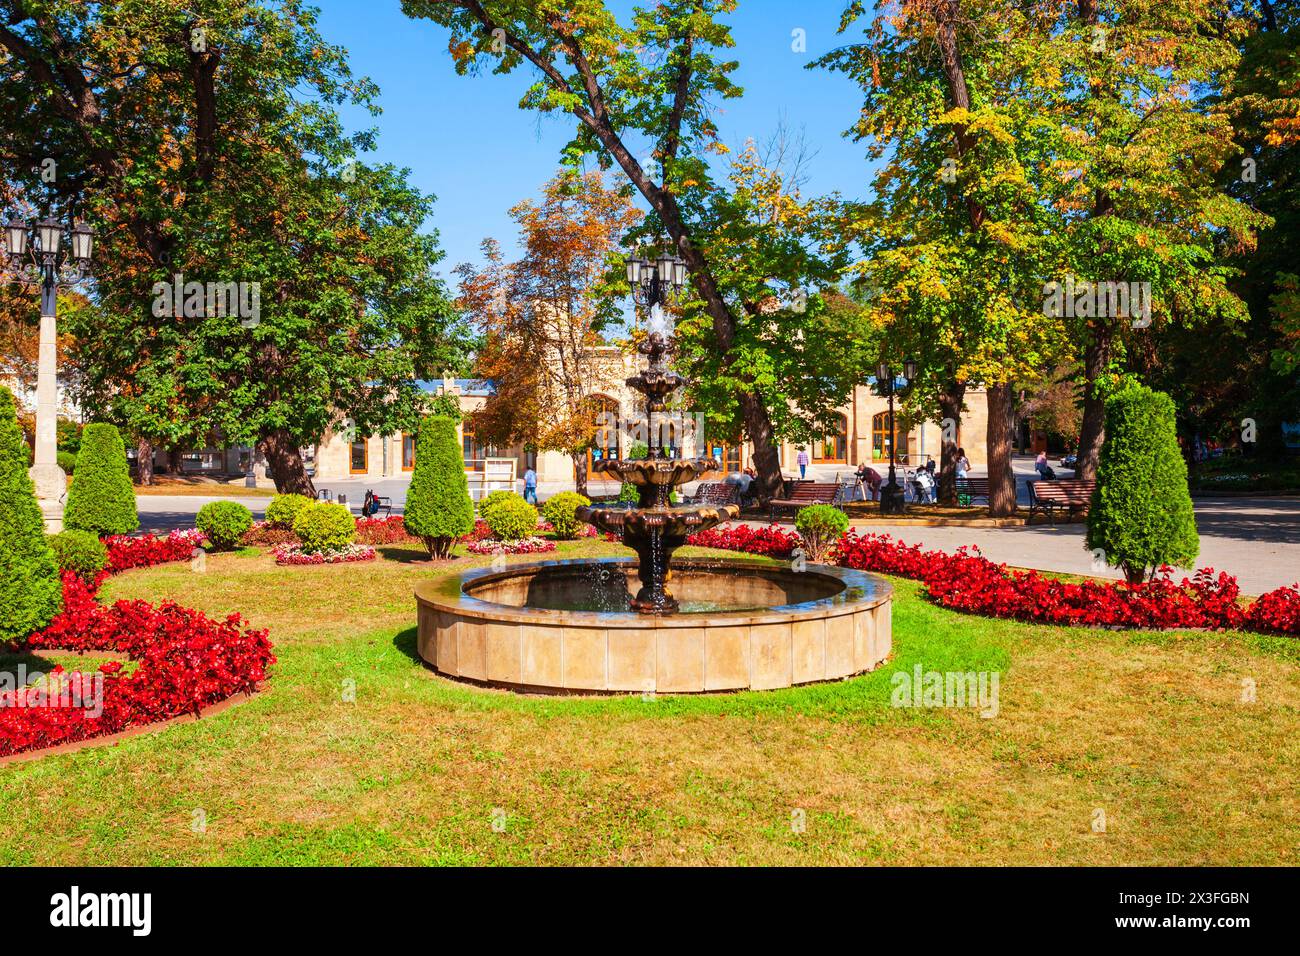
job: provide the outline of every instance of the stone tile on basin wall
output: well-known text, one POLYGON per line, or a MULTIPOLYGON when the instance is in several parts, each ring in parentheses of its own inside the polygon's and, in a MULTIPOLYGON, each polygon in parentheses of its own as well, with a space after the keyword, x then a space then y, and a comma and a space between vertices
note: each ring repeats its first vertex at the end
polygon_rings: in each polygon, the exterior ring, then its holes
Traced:
POLYGON ((822 680, 826 678, 826 637, 824 620, 815 619, 793 622, 791 626, 792 634, 792 661, 793 667, 792 682, 796 684, 822 680))
POLYGON ((791 686, 792 676, 791 625, 787 623, 752 624, 750 633, 751 688, 756 689, 768 689, 791 686))
POLYGON ((619 691, 654 691, 656 686, 657 656, 657 633, 655 629, 625 630, 611 629, 608 633, 609 662, 608 667, 608 689, 619 691))
POLYGON ((523 661, 523 680, 525 684, 550 687, 562 687, 561 629, 557 627, 540 627, 524 625, 522 631, 523 661))
POLYGON ((691 692, 703 690, 704 685, 704 656, 705 640, 703 628, 657 628, 657 690, 661 692, 691 692))
POLYGON ((463 619, 458 628, 457 657, 457 670, 460 676, 475 680, 487 680, 487 625, 481 621, 463 619))
POLYGON ((606 672, 608 641, 607 632, 602 629, 563 627, 562 632, 562 671, 564 687, 578 689, 604 689, 607 683, 606 672))
POLYGON ((855 672, 854 663, 854 644, 855 628, 852 614, 843 614, 826 619, 826 679, 833 679, 849 675, 855 672))
POLYGON ((705 670, 704 689, 709 690, 718 690, 744 688, 749 686, 749 636, 750 628, 746 625, 708 628, 705 638, 705 670))
POLYGON ((486 665, 487 679, 494 682, 521 683, 523 679, 523 660, 521 626, 513 624, 494 624, 487 625, 486 665))

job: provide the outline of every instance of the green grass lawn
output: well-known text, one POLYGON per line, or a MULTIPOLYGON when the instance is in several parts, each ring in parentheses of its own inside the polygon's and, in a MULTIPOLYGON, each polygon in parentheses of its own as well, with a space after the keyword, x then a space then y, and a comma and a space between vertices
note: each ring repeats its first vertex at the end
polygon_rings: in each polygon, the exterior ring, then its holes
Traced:
MULTIPOLYGON (((433 673, 415 657, 413 584, 447 570, 418 562, 412 549, 383 548, 384 560, 365 565, 279 569, 260 551, 211 556, 204 574, 180 564, 127 573, 108 583, 104 598, 172 598, 216 616, 236 611, 270 630, 279 660, 266 691, 217 715, 101 747, 0 768, 0 864, 1300 864, 1300 643, 1287 639, 1199 633, 1137 634, 1023 625, 958 615, 927 604, 913 582, 895 580, 894 657, 878 672, 848 681, 781 691, 713 696, 570 698, 523 696, 458 684, 433 673), (918 663, 924 670, 1000 671, 1000 712, 991 720, 970 711, 891 708, 891 676, 918 663), (1241 702, 1244 678, 1255 681, 1257 702, 1241 702), (1105 833, 1093 832, 1097 810, 1105 812, 1105 833)), ((629 553, 617 546, 588 541, 563 544, 558 556, 629 553)), ((480 562, 461 556, 456 569, 480 562)))

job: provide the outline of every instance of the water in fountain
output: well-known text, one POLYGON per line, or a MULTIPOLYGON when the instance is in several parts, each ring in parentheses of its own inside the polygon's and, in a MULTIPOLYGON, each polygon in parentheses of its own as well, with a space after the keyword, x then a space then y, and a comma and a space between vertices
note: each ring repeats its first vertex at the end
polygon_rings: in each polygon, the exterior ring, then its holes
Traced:
POLYGON ((578 509, 578 517, 608 532, 621 533, 624 543, 638 553, 640 589, 629 601, 630 609, 649 614, 673 613, 683 610, 669 589, 672 556, 690 534, 707 529, 738 516, 738 505, 671 505, 672 490, 706 472, 720 469, 720 463, 712 457, 668 458, 663 448, 657 444, 653 420, 654 413, 664 410, 668 396, 686 382, 682 376, 666 367, 670 346, 671 323, 659 305, 652 307, 647 337, 638 350, 647 357, 646 369, 626 380, 629 387, 646 396, 647 419, 649 438, 647 458, 635 460, 610 459, 594 462, 592 469, 636 486, 639 500, 632 506, 589 506, 578 509))

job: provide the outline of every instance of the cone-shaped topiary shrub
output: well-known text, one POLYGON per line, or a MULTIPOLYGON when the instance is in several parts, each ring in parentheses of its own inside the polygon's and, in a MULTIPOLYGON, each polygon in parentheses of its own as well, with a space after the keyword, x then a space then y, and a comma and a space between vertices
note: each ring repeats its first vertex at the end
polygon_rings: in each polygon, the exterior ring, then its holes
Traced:
POLYGON ((133 486, 130 478, 125 446, 116 426, 105 423, 91 423, 83 429, 81 447, 76 464, 76 472, 69 491, 64 520, 65 526, 70 529, 88 531, 100 536, 127 534, 138 529, 139 523, 133 486))
POLYGON ((43 519, 28 472, 28 447, 21 434, 16 417, 13 395, 7 388, 0 386, 0 643, 22 640, 49 623, 62 608, 62 587, 56 558, 47 541, 43 519))
POLYGON ((1187 481, 1187 468, 1176 439, 1174 403, 1169 396, 1140 385, 1130 385, 1115 393, 1106 403, 1105 438, 1100 454, 1096 488, 1089 509, 1086 546, 1091 550, 1102 549, 1106 563, 1123 568, 1130 583, 1136 583, 1163 564, 1189 568, 1200 550, 1187 481))
POLYGON ((590 505, 590 499, 575 492, 561 492, 548 499, 542 507, 543 519, 552 525, 556 537, 560 539, 571 539, 576 536, 583 523, 576 518, 575 512, 578 507, 590 505))
POLYGON ((474 505, 469 496, 461 446, 457 439, 455 419, 444 416, 428 416, 423 419, 419 433, 415 466, 405 508, 404 523, 408 532, 422 539, 432 557, 448 557, 457 539, 471 531, 474 526, 474 505))

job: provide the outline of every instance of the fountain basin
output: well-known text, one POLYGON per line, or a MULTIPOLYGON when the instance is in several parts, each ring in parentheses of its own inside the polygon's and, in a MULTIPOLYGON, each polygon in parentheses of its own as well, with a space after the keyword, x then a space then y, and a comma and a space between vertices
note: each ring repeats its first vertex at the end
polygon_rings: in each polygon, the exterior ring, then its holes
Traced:
POLYGON ((544 561, 497 570, 480 568, 417 585, 419 655, 439 672, 452 677, 528 691, 678 693, 770 689, 847 677, 877 668, 890 654, 892 588, 885 580, 865 572, 814 564, 799 572, 790 567, 721 560, 673 562, 671 581, 682 612, 668 615, 646 615, 624 609, 636 585, 638 566, 634 559, 544 561))

